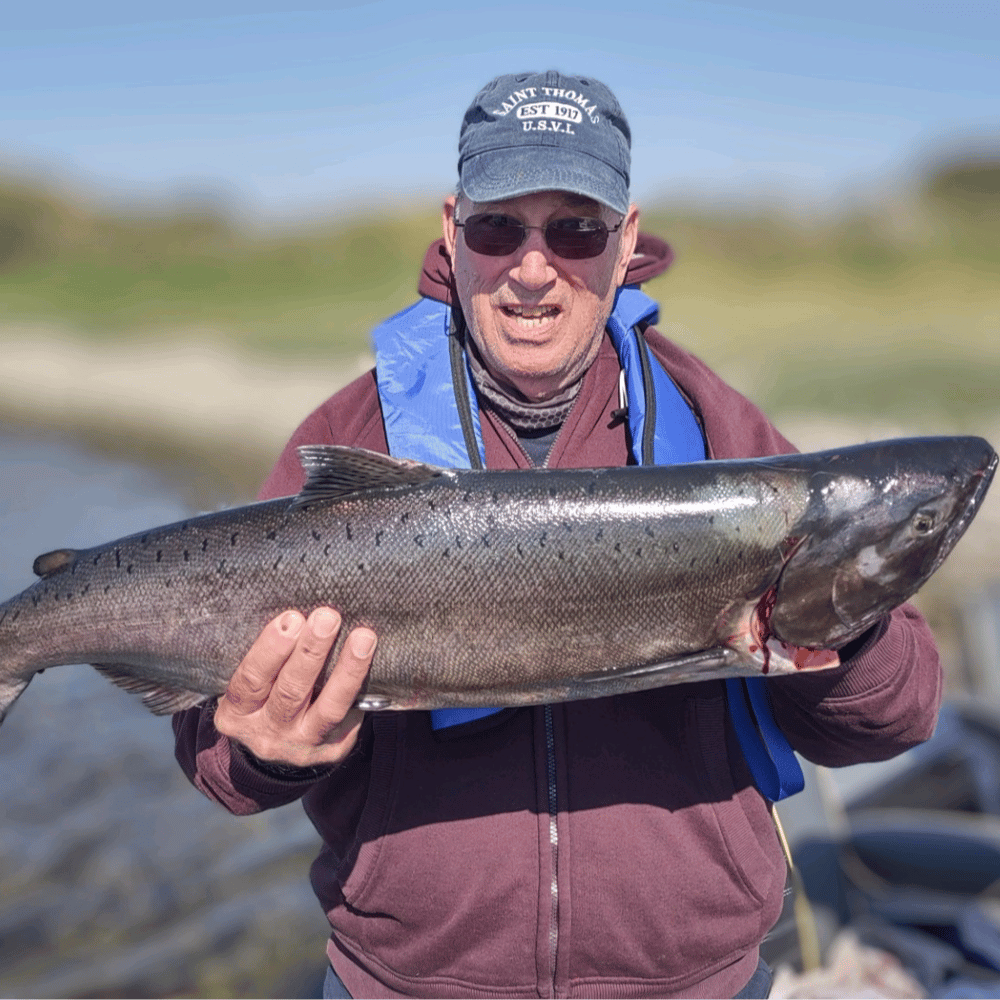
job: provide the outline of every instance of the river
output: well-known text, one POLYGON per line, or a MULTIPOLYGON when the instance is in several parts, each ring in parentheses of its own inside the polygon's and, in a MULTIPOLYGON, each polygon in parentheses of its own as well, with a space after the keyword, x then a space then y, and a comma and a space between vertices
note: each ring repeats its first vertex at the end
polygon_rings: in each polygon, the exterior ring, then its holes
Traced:
MULTIPOLYGON (((308 865, 318 849, 318 838, 298 804, 250 818, 234 818, 192 788, 174 761, 170 719, 152 717, 137 700, 105 681, 87 666, 52 669, 34 679, 0 730, 0 994, 5 997, 320 996, 327 925, 308 883, 308 865)), ((33 440, 0 434, 0 601, 32 583, 31 563, 39 553, 57 548, 87 546, 190 514, 179 487, 150 471, 53 440, 33 440)))

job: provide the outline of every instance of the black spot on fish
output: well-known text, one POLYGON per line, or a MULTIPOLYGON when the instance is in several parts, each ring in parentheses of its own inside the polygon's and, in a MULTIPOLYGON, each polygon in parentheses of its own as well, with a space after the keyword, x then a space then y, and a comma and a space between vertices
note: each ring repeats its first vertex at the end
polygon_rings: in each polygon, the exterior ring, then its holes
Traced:
POLYGON ((463 501, 469 501, 471 496, 471 491, 467 490, 464 493, 463 497, 463 501))
POLYGON ((110 585, 106 585, 104 588, 104 592, 105 594, 109 593, 110 589, 111 589, 110 585))
POLYGON ((558 490, 554 487, 550 487, 549 490, 549 496, 554 497, 558 495, 558 490))
POLYGON ((347 540, 350 541, 353 539, 353 536, 350 524, 346 522, 345 527, 345 531, 347 540))
POLYGON ((523 558, 523 552, 522 547, 520 543, 518 543, 516 547, 516 550, 519 556, 523 558))
POLYGON ((690 561, 689 566, 689 567, 693 567, 694 566, 696 562, 696 558, 693 557, 690 561))
POLYGON ((190 560, 190 554, 189 552, 186 548, 183 552, 183 557, 185 562, 189 562, 190 560))
POLYGON ((163 553, 162 554, 162 550, 157 550, 156 557, 156 561, 157 563, 161 562, 163 553))
POLYGON ((418 535, 414 537, 414 541, 418 547, 423 547, 424 541, 424 535, 418 535))
POLYGON ((131 574, 133 570, 133 565, 129 564, 126 569, 127 574, 131 574))
POLYGON ((401 522, 401 523, 405 524, 407 521, 409 517, 409 513, 407 512, 403 512, 400 518, 401 522))
POLYGON ((563 550, 559 550, 558 553, 558 557, 561 561, 565 559, 565 554, 563 550))
POLYGON ((283 557, 279 555, 273 564, 272 570, 277 570, 279 565, 282 561, 283 557))
POLYGON ((266 537, 270 540, 275 540, 276 536, 276 531, 273 529, 267 532, 266 537))
POLYGON ((450 550, 451 549, 447 548, 443 551, 443 556, 446 558, 450 556, 450 550))
POLYGON ((324 547, 324 556, 329 556, 330 545, 328 542, 324 547))
POLYGON ((11 617, 11 622, 14 622, 18 618, 20 613, 20 609, 15 609, 11 617))
POLYGON ((81 596, 86 595, 89 590, 91 585, 88 582, 83 588, 81 592, 81 596))
POLYGON ((599 541, 603 539, 603 528, 599 528, 595 537, 595 540, 599 541))
POLYGON ((120 568, 121 566, 120 550, 115 548, 116 568, 120 568))
POLYGON ((364 571, 365 573, 365 566, 363 562, 359 562, 357 565, 358 570, 363 573, 364 571))
POLYGON ((635 553, 636 557, 641 558, 642 552, 642 548, 640 547, 635 550, 635 553))
POLYGON ((239 535, 238 531, 231 534, 231 546, 235 547, 239 535))
POLYGON ((496 491, 492 491, 491 496, 492 502, 496 505, 499 501, 498 493, 496 491))
POLYGON ((303 552, 300 556, 300 564, 304 564, 306 559, 306 554, 303 552))
POLYGON ((547 539, 547 531, 543 531, 539 539, 539 543, 541 547, 544 547, 547 539))
POLYGON ((620 554, 621 552, 621 544, 616 542, 614 546, 615 551, 620 554))
POLYGON ((383 533, 382 531, 377 531, 375 537, 375 543, 377 547, 381 545, 381 541, 383 533))
POLYGON ((226 561, 225 559, 220 559, 218 565, 218 572, 222 573, 225 567, 226 561))
POLYGON ((461 536, 456 536, 455 540, 455 544, 457 548, 461 548, 462 546, 462 541, 461 536))
POLYGON ((93 561, 93 565, 98 565, 102 557, 103 553, 101 553, 96 556, 93 561))
POLYGON ((714 525, 715 521, 715 517, 714 515, 710 515, 709 519, 709 523, 710 525, 714 525))
POLYGON ((655 537, 654 533, 651 528, 647 525, 644 530, 646 535, 651 538, 655 537))
POLYGON ((482 541, 485 548, 490 546, 490 539, 488 535, 484 534, 482 537, 482 541))
POLYGON ((203 539, 201 547, 203 552, 207 551, 207 550, 209 543, 208 539, 203 539))

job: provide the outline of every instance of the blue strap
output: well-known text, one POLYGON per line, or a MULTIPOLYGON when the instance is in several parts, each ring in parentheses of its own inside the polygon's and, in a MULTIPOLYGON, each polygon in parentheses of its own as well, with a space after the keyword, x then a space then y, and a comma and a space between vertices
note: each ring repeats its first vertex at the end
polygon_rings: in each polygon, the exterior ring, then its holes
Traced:
POLYGON ((764 680, 760 678, 730 678, 725 681, 730 717, 756 786, 763 796, 773 802, 780 801, 804 789, 804 775, 794 752, 773 717, 764 680))

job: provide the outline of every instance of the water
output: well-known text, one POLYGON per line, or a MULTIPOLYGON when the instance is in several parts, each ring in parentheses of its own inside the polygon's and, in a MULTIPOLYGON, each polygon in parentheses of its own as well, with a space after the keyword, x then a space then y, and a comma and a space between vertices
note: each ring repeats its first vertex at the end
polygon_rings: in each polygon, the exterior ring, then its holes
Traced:
MULTIPOLYGON (((0 996, 273 996, 320 995, 327 925, 307 881, 308 865, 318 848, 318 837, 297 804, 250 818, 234 818, 192 788, 175 762, 169 719, 151 717, 138 700, 117 689, 86 666, 50 669, 33 680, 0 731, 0 996)), ((57 548, 87 546, 191 514, 174 488, 151 472, 52 441, 31 441, 0 435, 0 601, 32 583, 31 562, 39 553, 57 548)))

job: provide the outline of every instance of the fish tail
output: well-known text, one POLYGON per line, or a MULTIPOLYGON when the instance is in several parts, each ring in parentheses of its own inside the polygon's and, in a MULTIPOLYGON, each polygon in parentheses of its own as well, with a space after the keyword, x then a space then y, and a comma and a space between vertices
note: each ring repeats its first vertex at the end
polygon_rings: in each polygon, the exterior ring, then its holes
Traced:
POLYGON ((33 674, 26 676, 14 674, 6 676, 0 676, 0 724, 1 726, 10 709, 28 685, 33 674))

